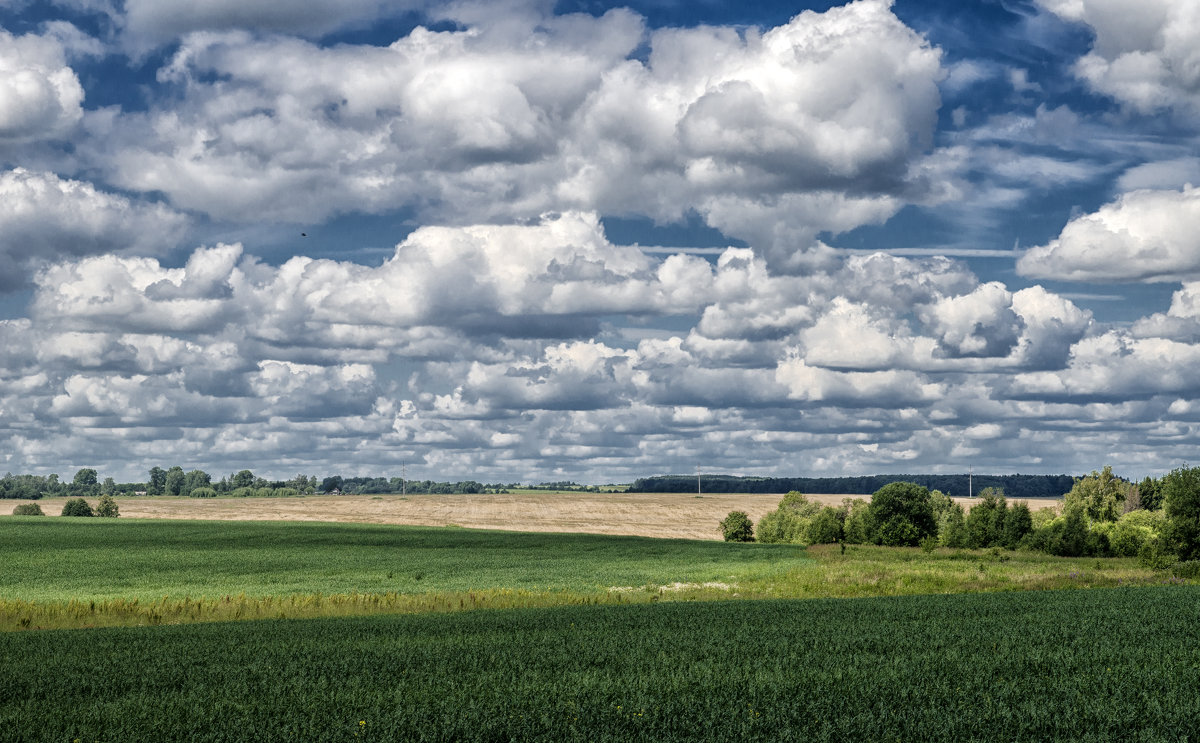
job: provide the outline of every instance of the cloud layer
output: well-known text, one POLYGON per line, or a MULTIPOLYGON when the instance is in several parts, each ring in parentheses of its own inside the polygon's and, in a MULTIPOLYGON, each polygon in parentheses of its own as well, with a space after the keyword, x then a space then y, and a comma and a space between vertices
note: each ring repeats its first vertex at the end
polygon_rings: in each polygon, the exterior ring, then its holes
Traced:
POLYGON ((126 479, 163 464, 276 474, 383 473, 454 479, 616 481, 667 471, 803 474, 979 470, 1077 472, 1109 463, 1141 473, 1167 469, 1194 450, 1200 428, 1194 367, 1200 358, 1200 196, 1195 186, 1197 12, 1185 1, 1050 0, 981 36, 954 46, 957 30, 884 0, 862 0, 766 26, 701 23, 666 28, 625 7, 562 16, 549 3, 199 2, 184 5, 62 1, 63 19, 25 18, 0 32, 0 294, 0 451, 13 472, 95 466, 126 479), (1145 289, 1144 304, 1125 308, 1113 286, 1145 289))

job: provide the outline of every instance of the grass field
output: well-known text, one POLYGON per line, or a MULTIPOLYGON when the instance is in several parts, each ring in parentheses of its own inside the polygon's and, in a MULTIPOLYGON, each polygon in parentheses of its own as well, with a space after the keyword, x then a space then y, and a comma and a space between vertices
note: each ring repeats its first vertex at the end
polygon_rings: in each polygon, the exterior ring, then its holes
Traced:
POLYGON ((396 616, 0 634, 0 739, 5 741, 454 740, 592 741, 751 740, 877 741, 1184 741, 1200 730, 1200 587, 1174 586, 1090 591, 1028 592, 835 600, 730 602, 482 611, 445 615, 396 616))
POLYGON ((706 599, 848 597, 1124 585, 1162 580, 1132 560, 1066 559, 1037 554, 901 549, 849 546, 844 554, 834 546, 803 547, 593 535, 502 532, 463 529, 304 522, 250 522, 12 517, 0 521, 0 544, 6 561, 0 575, 0 629, 83 627, 263 618, 328 616, 583 604, 639 603, 706 599))

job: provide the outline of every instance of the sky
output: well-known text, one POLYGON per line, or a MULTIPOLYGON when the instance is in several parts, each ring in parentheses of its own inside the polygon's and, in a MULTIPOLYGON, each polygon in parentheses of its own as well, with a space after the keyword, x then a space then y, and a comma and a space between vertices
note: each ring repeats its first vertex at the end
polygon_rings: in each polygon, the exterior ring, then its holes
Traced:
POLYGON ((883 473, 1084 473, 1109 465, 1128 477, 1156 476, 1195 458, 1200 419, 1200 4, 1191 0, 883 0, 774 2, 541 0, 436 3, 432 0, 0 0, 0 471, 66 474, 87 466, 120 480, 143 480, 148 467, 177 465, 222 474, 248 468, 265 477, 341 474, 498 482, 616 483, 667 472, 820 477, 883 473))

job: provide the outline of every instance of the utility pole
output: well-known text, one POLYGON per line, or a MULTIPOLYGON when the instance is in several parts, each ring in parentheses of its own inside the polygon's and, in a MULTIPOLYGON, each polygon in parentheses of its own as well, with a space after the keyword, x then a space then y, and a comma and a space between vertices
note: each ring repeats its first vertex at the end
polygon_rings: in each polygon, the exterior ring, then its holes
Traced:
POLYGON ((701 493, 701 468, 698 464, 697 469, 697 491, 698 497, 701 493))
POLYGON ((407 482, 406 473, 406 463, 402 463, 402 497, 406 495, 406 486, 407 482))
POLYGON ((969 498, 973 498, 973 464, 969 468, 969 498))

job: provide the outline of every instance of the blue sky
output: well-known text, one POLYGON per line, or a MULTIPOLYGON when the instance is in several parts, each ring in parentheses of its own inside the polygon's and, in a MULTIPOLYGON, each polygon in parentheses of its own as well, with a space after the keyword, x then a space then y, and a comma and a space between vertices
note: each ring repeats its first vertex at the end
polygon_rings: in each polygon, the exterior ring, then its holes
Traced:
POLYGON ((1200 255, 1200 8, 1188 0, 861 0, 849 3, 384 2, 380 0, 204 0, 177 6, 145 0, 0 1, 0 416, 0 469, 65 473, 89 465, 123 480, 171 463, 222 473, 248 467, 262 474, 396 474, 443 479, 610 482, 666 472, 803 475, 963 471, 1081 473, 1109 464, 1129 476, 1159 474, 1193 457, 1200 420, 1200 255))

